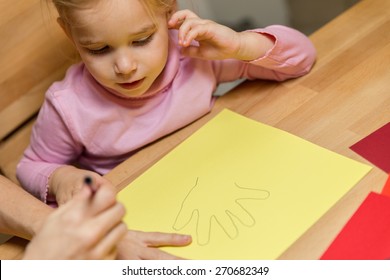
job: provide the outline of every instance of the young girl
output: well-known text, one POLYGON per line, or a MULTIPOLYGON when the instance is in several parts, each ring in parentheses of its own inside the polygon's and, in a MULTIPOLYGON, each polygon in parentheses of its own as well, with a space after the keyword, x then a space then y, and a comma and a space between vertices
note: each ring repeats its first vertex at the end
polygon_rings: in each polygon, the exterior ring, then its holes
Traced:
POLYGON ((49 89, 32 134, 31 143, 18 166, 17 175, 24 188, 47 203, 56 202, 62 204, 71 198, 82 186, 82 181, 88 171, 98 184, 110 184, 99 175, 104 174, 147 144, 188 124, 209 112, 213 103, 212 95, 218 84, 242 78, 253 79, 266 79, 280 81, 308 74, 315 59, 315 50, 308 38, 296 30, 282 26, 274 26, 243 32, 236 32, 229 28, 211 21, 202 19, 189 10, 176 11, 176 0, 125 0, 99 1, 53 0, 59 14, 58 22, 79 53, 82 61, 69 69, 64 80, 54 83, 49 89))

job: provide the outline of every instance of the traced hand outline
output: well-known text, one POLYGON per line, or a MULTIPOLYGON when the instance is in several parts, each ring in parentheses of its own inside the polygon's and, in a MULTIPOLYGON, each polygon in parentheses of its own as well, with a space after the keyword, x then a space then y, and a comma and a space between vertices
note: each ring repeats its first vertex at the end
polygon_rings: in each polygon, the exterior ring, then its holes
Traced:
POLYGON ((210 242, 211 231, 213 220, 218 224, 230 239, 234 239, 238 237, 239 233, 238 227, 235 221, 239 221, 243 225, 249 227, 254 226, 256 222, 253 216, 243 206, 240 202, 242 200, 264 200, 269 198, 270 192, 266 190, 242 187, 237 183, 220 184, 219 186, 213 186, 213 190, 214 194, 208 197, 215 200, 213 207, 201 207, 208 203, 201 205, 205 198, 204 194, 211 192, 210 188, 202 191, 202 187, 207 188, 210 184, 199 185, 199 178, 197 178, 195 184, 190 190, 184 199, 182 203, 173 225, 173 229, 177 231, 184 229, 195 217, 196 221, 196 238, 198 245, 204 246, 210 242), (230 190, 226 192, 226 188, 230 188, 230 190), (218 197, 217 201, 213 198, 218 197))

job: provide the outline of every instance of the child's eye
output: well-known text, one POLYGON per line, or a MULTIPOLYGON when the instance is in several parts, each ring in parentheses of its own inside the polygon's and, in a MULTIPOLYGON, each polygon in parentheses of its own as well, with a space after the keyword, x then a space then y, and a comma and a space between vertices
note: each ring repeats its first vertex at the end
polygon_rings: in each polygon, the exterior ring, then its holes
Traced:
POLYGON ((97 49, 87 49, 88 52, 93 55, 99 55, 107 53, 109 50, 109 46, 104 46, 104 47, 97 49))
POLYGON ((153 35, 153 34, 146 37, 139 40, 134 41, 131 43, 135 46, 142 46, 147 44, 153 39, 153 35))

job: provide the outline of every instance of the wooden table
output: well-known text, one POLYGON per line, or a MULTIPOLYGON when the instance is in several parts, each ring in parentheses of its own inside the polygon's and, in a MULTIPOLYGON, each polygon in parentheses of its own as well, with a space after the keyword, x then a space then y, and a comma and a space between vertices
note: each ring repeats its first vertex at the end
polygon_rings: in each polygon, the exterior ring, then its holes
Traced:
MULTIPOLYGON (((121 189, 126 186, 161 158, 223 109, 227 108, 253 119, 286 131, 333 151, 359 161, 371 164, 349 149, 350 146, 390 121, 390 0, 363 0, 356 5, 310 36, 318 51, 318 59, 311 73, 301 78, 281 83, 261 81, 245 82, 218 99, 211 113, 188 126, 148 146, 110 172, 105 176, 121 189)), ((380 191, 386 180, 386 174, 374 166, 371 172, 365 177, 284 253, 279 257, 283 259, 318 259, 370 191, 380 191)), ((17 244, 18 240, 14 238, 0 247, 0 258, 17 256, 23 245, 17 244)))

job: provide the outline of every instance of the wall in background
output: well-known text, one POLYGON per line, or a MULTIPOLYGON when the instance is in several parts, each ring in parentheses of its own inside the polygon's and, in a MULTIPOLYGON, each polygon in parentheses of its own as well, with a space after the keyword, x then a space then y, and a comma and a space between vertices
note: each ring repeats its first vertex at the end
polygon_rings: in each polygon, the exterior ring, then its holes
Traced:
POLYGON ((310 34, 321 27, 341 13, 346 10, 350 7, 358 2, 360 0, 286 0, 287 8, 289 12, 289 25, 301 31, 306 34, 310 34))
POLYGON ((289 18, 287 6, 285 0, 243 0, 239 1, 233 0, 178 0, 180 7, 194 10, 202 17, 211 19, 232 27, 237 30, 242 30, 257 27, 262 27, 268 25, 277 23, 287 25, 289 24, 289 18))

